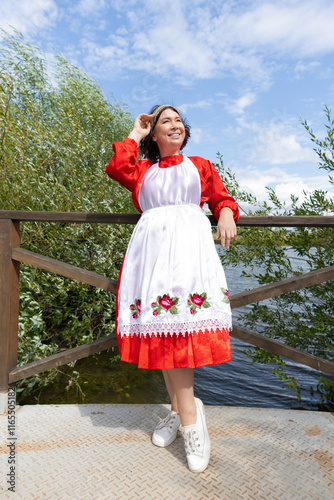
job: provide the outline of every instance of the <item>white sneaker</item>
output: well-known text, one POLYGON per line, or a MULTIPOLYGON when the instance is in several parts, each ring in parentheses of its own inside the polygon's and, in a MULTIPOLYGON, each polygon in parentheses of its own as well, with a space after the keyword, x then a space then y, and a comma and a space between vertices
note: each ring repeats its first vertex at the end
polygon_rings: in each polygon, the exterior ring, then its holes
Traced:
POLYGON ((179 415, 175 412, 171 411, 167 416, 159 422, 154 431, 152 437, 152 443, 157 446, 162 447, 166 447, 172 443, 176 439, 178 430, 180 426, 180 419, 179 415))
POLYGON ((188 426, 182 426, 182 430, 189 469, 193 472, 202 472, 207 468, 210 457, 210 440, 206 425, 204 407, 202 402, 199 398, 195 398, 197 417, 196 423, 188 426))

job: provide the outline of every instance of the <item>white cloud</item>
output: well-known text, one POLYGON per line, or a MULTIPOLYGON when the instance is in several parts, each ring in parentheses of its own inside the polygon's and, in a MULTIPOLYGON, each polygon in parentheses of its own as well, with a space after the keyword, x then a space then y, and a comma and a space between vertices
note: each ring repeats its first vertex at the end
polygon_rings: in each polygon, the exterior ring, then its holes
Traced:
POLYGON ((18 31, 24 34, 35 33, 37 28, 39 30, 48 28, 54 25, 58 16, 58 9, 55 0, 1 0, 0 7, 0 27, 7 31, 11 31, 10 27, 14 27, 18 31))
POLYGON ((239 126, 239 135, 244 138, 239 142, 239 154, 246 158, 248 162, 260 164, 277 165, 316 161, 317 157, 312 148, 304 145, 306 140, 299 130, 300 126, 297 128, 295 119, 286 118, 282 115, 277 114, 271 121, 259 123, 247 121, 244 117, 239 117, 237 121, 239 126))
POLYGON ((199 144, 202 140, 203 135, 203 131, 201 128, 197 127, 191 129, 191 139, 194 144, 199 144))
POLYGON ((254 159, 262 163, 273 164, 284 164, 315 160, 315 154, 312 148, 308 147, 303 147, 298 140, 295 134, 290 134, 286 135, 281 133, 280 127, 275 126, 270 129, 259 133, 255 140, 253 153, 252 155, 254 159))
POLYGON ((334 3, 327 0, 320 0, 316 2, 308 0, 304 1, 296 1, 284 0, 280 2, 265 1, 260 3, 254 1, 246 10, 243 5, 239 10, 235 9, 227 15, 223 15, 218 17, 212 31, 213 37, 221 31, 226 41, 230 39, 230 45, 242 47, 246 49, 261 50, 275 54, 286 53, 297 55, 310 56, 325 52, 331 52, 334 48, 334 32, 332 28, 332 20, 334 16, 334 3))
POLYGON ((78 4, 73 3, 71 8, 72 12, 77 13, 83 17, 91 16, 93 15, 94 17, 98 15, 101 10, 105 8, 107 4, 105 0, 79 0, 78 4))
POLYGON ((321 65, 320 62, 316 61, 305 62, 299 61, 298 62, 296 65, 294 70, 296 74, 301 74, 307 72, 313 72, 314 70, 318 70, 321 65))
MULTIPOLYGON (((150 56, 158 56, 164 66, 179 71, 181 63, 183 72, 199 78, 215 75, 221 72, 242 70, 264 85, 268 84, 273 65, 263 59, 278 58, 283 54, 295 57, 310 56, 330 52, 334 49, 334 33, 330 21, 334 16, 334 5, 330 2, 323 0, 317 3, 309 0, 305 2, 297 1, 293 2, 283 1, 279 3, 267 2, 250 2, 241 6, 236 2, 216 8, 214 17, 210 1, 207 8, 203 2, 194 3, 190 12, 187 8, 187 2, 173 1, 166 3, 154 2, 154 8, 151 1, 144 2, 149 8, 153 8, 153 29, 140 29, 138 48, 150 56), (175 55, 175 46, 179 49, 175 55)), ((136 22, 141 25, 142 19, 136 15, 136 22)))
POLYGON ((146 60, 147 56, 155 60, 159 72, 165 73, 172 68, 179 74, 192 75, 197 75, 197 78, 203 78, 214 73, 216 64, 213 57, 212 51, 208 50, 200 35, 191 29, 183 9, 179 6, 176 13, 172 8, 159 14, 157 21, 153 21, 151 29, 143 29, 134 34, 133 41, 134 40, 133 48, 135 49, 138 62, 140 66, 144 65, 145 69, 149 69, 151 62, 146 60))
POLYGON ((249 167, 244 169, 236 169, 235 173, 241 187, 251 193, 261 202, 268 200, 268 192, 266 187, 272 187, 275 191, 280 201, 285 202, 288 207, 291 203, 291 195, 297 196, 301 203, 305 198, 304 192, 311 192, 317 189, 322 189, 327 190, 333 197, 334 189, 330 184, 327 175, 304 177, 294 174, 289 173, 282 169, 278 168, 273 168, 265 170, 260 170, 253 167, 249 167))
MULTIPOLYGON (((328 0, 301 0, 274 2, 270 0, 242 2, 237 1, 223 2, 196 0, 171 0, 167 2, 152 0, 118 0, 111 2, 104 0, 78 0, 70 3, 67 12, 77 13, 77 31, 87 33, 87 26, 81 23, 89 23, 90 38, 84 35, 77 47, 78 59, 84 56, 87 67, 97 76, 111 70, 115 77, 130 70, 147 71, 170 76, 186 85, 191 84, 192 79, 202 79, 227 75, 236 75, 240 79, 246 76, 262 90, 271 84, 272 74, 282 56, 297 59, 299 63, 299 72, 309 64, 302 59, 332 52, 334 48, 334 32, 331 21, 334 17, 334 3, 328 0), (110 39, 97 43, 98 31, 101 27, 100 20, 105 28, 109 24, 110 39), (127 28, 124 32, 124 22, 127 28)), ((59 10, 66 15, 65 9, 57 8, 56 0, 2 0, 0 4, 0 23, 2 27, 11 24, 20 31, 36 36, 36 28, 41 29, 52 26, 55 22, 59 10)), ((241 113, 249 104, 245 95, 235 105, 235 113, 241 113)))
POLYGON ((213 100, 211 99, 204 99, 199 101, 191 103, 184 103, 178 106, 178 108, 182 113, 186 113, 189 109, 194 109, 196 108, 207 109, 213 106, 213 100))
POLYGON ((237 99, 233 100, 229 99, 225 100, 225 107, 228 112, 233 115, 242 115, 244 112, 246 108, 250 106, 256 102, 256 97, 255 93, 251 92, 247 92, 242 96, 237 99))

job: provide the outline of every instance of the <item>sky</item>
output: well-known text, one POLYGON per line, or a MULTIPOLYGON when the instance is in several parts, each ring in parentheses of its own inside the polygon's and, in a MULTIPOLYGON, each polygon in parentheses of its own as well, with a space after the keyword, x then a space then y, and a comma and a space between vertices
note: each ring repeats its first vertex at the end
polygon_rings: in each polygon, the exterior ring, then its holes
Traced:
POLYGON ((291 193, 303 200, 303 191, 325 189, 333 197, 334 189, 325 170, 319 170, 317 158, 308 134, 302 124, 305 119, 319 138, 324 137, 326 120, 324 104, 334 111, 334 2, 330 0, 230 0, 226 1, 204 0, 0 0, 0 27, 9 32, 14 28, 23 34, 26 40, 41 49, 50 63, 54 57, 54 49, 97 81, 108 98, 124 103, 134 117, 156 104, 171 103, 181 111, 191 126, 192 136, 183 154, 205 157, 213 162, 217 162, 217 153, 223 154, 224 164, 232 169, 240 185, 263 201, 267 196, 266 186, 274 188, 279 198, 289 206, 291 193))

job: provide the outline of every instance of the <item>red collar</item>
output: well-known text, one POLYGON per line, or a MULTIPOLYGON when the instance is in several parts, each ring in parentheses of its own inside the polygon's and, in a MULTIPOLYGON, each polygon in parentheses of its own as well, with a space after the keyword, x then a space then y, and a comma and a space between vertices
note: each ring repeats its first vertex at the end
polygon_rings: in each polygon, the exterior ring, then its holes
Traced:
POLYGON ((167 156, 160 159, 159 164, 159 168, 166 168, 174 166, 179 164, 182 163, 183 159, 183 155, 174 155, 172 156, 167 156))

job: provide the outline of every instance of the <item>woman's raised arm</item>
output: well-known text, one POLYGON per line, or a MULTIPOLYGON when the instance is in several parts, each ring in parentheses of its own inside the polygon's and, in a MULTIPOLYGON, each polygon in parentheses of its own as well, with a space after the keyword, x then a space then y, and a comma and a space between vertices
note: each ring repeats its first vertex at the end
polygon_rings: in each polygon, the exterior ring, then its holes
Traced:
POLYGON ((149 134, 150 130, 150 121, 154 116, 154 114, 150 114, 150 115, 142 113, 135 120, 133 129, 130 133, 128 137, 134 140, 139 144, 140 141, 149 134))

